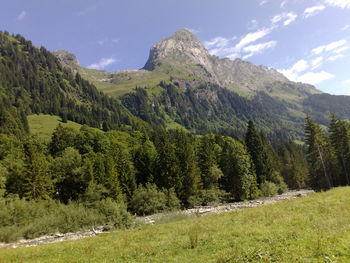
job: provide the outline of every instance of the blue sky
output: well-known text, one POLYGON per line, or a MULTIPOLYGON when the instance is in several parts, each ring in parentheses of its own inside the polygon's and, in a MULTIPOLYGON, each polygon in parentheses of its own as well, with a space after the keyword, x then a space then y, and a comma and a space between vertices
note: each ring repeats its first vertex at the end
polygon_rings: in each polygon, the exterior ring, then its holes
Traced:
POLYGON ((241 58, 259 65, 265 65, 277 69, 292 80, 313 84, 318 88, 328 93, 350 95, 350 0, 246 0, 242 1, 230 0, 66 0, 2 0, 0 12, 0 30, 6 30, 12 33, 20 33, 38 46, 44 46, 51 51, 65 49, 77 55, 81 65, 111 71, 126 69, 142 68, 147 59, 150 47, 163 38, 172 34, 179 29, 188 28, 204 43, 211 53, 220 57, 241 58))

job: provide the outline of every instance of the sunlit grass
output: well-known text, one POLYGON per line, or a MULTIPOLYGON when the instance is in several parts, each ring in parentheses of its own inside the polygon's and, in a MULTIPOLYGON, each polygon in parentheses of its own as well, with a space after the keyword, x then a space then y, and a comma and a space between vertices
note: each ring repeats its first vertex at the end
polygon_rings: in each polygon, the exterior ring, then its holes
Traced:
POLYGON ((7 249, 0 251, 0 262, 350 262, 350 188, 339 188, 328 192, 315 194, 307 197, 299 198, 272 205, 236 211, 224 214, 207 216, 182 220, 177 222, 152 226, 142 226, 138 228, 76 241, 45 245, 31 248, 7 249))

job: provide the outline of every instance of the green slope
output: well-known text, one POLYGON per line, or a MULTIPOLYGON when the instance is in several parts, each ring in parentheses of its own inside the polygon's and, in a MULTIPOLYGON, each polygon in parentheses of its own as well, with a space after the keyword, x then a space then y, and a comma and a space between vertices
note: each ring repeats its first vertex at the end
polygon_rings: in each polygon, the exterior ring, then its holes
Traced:
POLYGON ((29 115, 28 117, 28 121, 30 132, 32 135, 36 135, 43 139, 47 142, 51 137, 51 136, 55 128, 60 124, 65 127, 69 127, 77 129, 79 129, 83 125, 70 121, 66 122, 68 123, 63 123, 61 118, 59 116, 51 115, 40 114, 37 114, 33 115, 29 115))
POLYGON ((272 205, 237 211, 225 214, 206 216, 173 223, 151 226, 143 226, 138 228, 81 240, 28 248, 8 249, 0 251, 0 262, 168 262, 350 262, 350 249, 349 245, 350 235, 350 187, 345 187, 272 205))

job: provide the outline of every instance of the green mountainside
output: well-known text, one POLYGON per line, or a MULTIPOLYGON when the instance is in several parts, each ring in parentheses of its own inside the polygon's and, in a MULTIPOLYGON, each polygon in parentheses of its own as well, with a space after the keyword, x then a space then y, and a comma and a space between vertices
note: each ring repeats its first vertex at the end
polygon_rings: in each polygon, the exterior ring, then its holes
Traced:
POLYGON ((310 85, 290 81, 280 73, 273 69, 253 64, 239 59, 231 60, 227 58, 221 59, 215 56, 210 55, 201 42, 190 32, 186 30, 179 30, 173 35, 160 41, 151 48, 148 60, 143 68, 139 70, 126 70, 114 72, 101 71, 84 68, 79 65, 75 56, 64 51, 58 51, 54 54, 67 66, 71 68, 96 85, 98 89, 111 96, 116 97, 136 116, 150 123, 167 127, 180 126, 197 133, 204 133, 208 131, 237 136, 245 130, 245 123, 250 119, 254 120, 261 129, 272 137, 297 139, 302 137, 303 124, 306 114, 310 115, 323 125, 327 125, 330 113, 337 113, 342 118, 348 118, 350 114, 350 107, 336 107, 338 100, 341 105, 350 103, 350 97, 325 94, 310 85))
POLYGON ((44 48, 38 48, 33 46, 31 42, 26 40, 20 35, 12 36, 7 33, 0 32, 0 72, 1 76, 0 81, 0 132, 5 133, 23 134, 28 131, 28 125, 25 116, 31 114, 36 114, 40 113, 51 114, 60 116, 64 121, 69 120, 82 124, 86 124, 92 127, 103 128, 120 128, 130 126, 144 125, 131 115, 126 108, 114 99, 105 95, 94 86, 80 76, 80 74, 76 74, 66 67, 63 67, 58 59, 44 48))

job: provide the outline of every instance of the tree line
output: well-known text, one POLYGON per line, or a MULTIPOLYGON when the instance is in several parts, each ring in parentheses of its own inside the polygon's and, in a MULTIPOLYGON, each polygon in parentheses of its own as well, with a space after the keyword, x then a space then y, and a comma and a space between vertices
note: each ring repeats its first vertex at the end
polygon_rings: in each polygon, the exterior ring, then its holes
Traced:
POLYGON ((11 135, 0 134, 0 188, 3 197, 17 196, 28 200, 53 199, 66 203, 71 201, 92 202, 108 198, 128 205, 130 211, 140 213, 148 213, 140 208, 140 200, 153 203, 161 210, 207 204, 220 201, 252 199, 262 195, 266 196, 284 192, 288 187, 295 188, 306 186, 307 178, 302 147, 291 142, 280 146, 275 150, 265 136, 257 131, 253 122, 249 122, 245 139, 241 141, 224 136, 211 134, 203 135, 193 135, 181 129, 167 131, 159 128, 149 135, 138 131, 130 132, 112 131, 104 132, 84 126, 79 130, 58 125, 49 143, 45 143, 36 137, 30 136, 24 139, 11 135), (161 195, 162 205, 155 199, 161 195))

